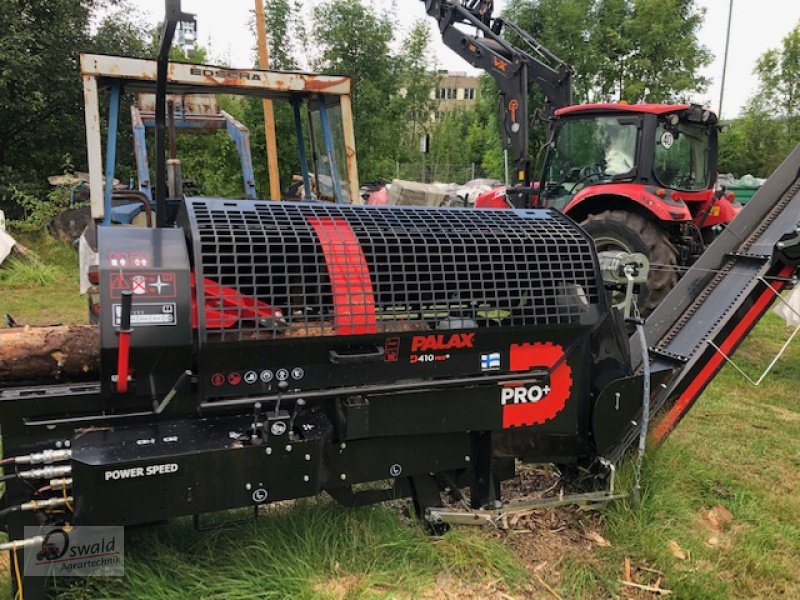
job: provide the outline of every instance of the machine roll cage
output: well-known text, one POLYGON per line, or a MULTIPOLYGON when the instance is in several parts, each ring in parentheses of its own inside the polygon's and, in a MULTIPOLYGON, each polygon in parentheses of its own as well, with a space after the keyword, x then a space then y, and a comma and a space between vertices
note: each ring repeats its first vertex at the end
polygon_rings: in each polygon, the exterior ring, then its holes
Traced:
MULTIPOLYGON (((250 96, 289 102, 293 109, 298 152, 306 197, 312 198, 312 177, 319 178, 317 152, 329 161, 333 194, 337 203, 361 204, 353 122, 350 77, 254 69, 238 69, 209 65, 168 63, 166 70, 166 93, 175 95, 209 93, 250 96), (309 114, 318 111, 324 148, 315 148, 313 131, 310 142, 312 151, 311 162, 307 154, 301 107, 305 105, 309 114), (334 142, 338 137, 331 126, 330 109, 339 107, 341 114, 343 148, 338 153, 334 142), (339 177, 338 155, 344 156, 344 181, 339 177), (344 183, 348 186, 346 197, 344 183)), ((107 225, 111 223, 111 200, 116 159, 120 104, 122 93, 156 93, 158 70, 157 60, 82 53, 80 63, 84 94, 87 149, 92 218, 107 225), (100 112, 100 90, 108 90, 108 124, 104 167, 100 112)), ((157 205, 158 225, 167 224, 158 215, 159 211, 167 219, 164 208, 157 205)), ((156 126, 156 162, 158 168, 159 132, 156 126)), ((160 180, 157 169, 155 184, 157 200, 160 180)))

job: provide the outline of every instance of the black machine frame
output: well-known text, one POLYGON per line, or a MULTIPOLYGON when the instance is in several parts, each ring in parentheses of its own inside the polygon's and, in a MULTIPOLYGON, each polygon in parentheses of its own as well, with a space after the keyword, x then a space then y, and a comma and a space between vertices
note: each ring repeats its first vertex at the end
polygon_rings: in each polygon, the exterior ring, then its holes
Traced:
MULTIPOLYGON (((792 153, 726 231, 712 245, 644 324, 648 348, 628 339, 621 312, 607 303, 597 254, 587 233, 556 210, 489 210, 335 206, 320 202, 286 203, 188 198, 179 210, 176 227, 140 228, 100 227, 101 374, 98 381, 0 388, 0 421, 8 479, 0 513, 10 541, 0 547, 20 554, 23 567, 42 540, 24 536, 25 526, 139 524, 314 495, 324 490, 348 506, 410 496, 421 518, 442 504, 442 490, 468 488, 472 508, 497 508, 500 481, 513 476, 516 459, 584 466, 601 479, 649 425, 640 418, 646 406, 655 415, 650 430, 659 441, 679 422, 723 364, 716 347, 731 353, 766 311, 776 292, 795 285, 800 252, 800 147, 792 153), (145 267, 119 262, 120 255, 145 257, 145 267), (384 488, 359 489, 358 483, 390 480, 384 488), (32 484, 49 487, 51 496, 33 496, 32 484), (644 381, 650 379, 654 393, 643 398, 644 381)), ((46 578, 24 577, 23 587, 28 600, 45 597, 46 578)))

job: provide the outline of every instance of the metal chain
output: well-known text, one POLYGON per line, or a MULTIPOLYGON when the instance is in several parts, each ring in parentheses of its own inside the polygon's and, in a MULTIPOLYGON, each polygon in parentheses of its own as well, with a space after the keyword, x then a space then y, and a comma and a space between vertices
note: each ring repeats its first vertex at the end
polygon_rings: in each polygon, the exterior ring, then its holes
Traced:
POLYGON ((642 373, 643 377, 642 394, 642 412, 640 420, 640 429, 638 450, 634 468, 634 474, 635 480, 634 484, 633 497, 634 504, 638 506, 641 500, 641 474, 646 447, 646 442, 650 417, 650 380, 649 353, 643 325, 640 316, 638 305, 634 297, 633 302, 633 315, 636 322, 636 329, 639 337, 642 354, 642 373))

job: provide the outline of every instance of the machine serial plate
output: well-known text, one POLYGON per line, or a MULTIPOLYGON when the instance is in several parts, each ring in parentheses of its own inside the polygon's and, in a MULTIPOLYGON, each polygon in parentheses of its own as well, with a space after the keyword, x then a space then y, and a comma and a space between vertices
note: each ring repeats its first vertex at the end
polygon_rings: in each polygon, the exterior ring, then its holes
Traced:
MULTIPOLYGON (((172 326, 176 325, 176 302, 158 302, 156 303, 134 303, 132 308, 131 317, 131 326, 172 326)), ((116 327, 120 326, 121 312, 121 304, 113 303, 114 325, 116 327)))

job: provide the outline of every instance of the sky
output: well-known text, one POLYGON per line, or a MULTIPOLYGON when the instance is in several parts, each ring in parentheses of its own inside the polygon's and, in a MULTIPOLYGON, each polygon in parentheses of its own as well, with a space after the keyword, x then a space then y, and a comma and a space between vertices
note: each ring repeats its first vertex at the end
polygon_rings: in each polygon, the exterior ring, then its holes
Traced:
MULTIPOLYGON (((800 21, 800 0, 733 0, 730 46, 722 115, 726 119, 734 118, 757 89, 758 81, 753 72, 757 58, 768 49, 778 47, 782 38, 800 21)), ((251 66, 256 42, 247 25, 255 0, 182 0, 183 11, 197 13, 200 44, 209 47, 212 61, 226 62, 235 67, 251 66)), ((696 95, 693 101, 708 104, 718 111, 729 4, 730 0, 695 0, 706 11, 704 23, 700 32, 700 40, 714 54, 714 61, 703 72, 712 82, 707 91, 696 95)), ((442 44, 433 20, 425 15, 424 4, 421 0, 372 0, 372 4, 380 9, 393 10, 396 20, 400 39, 417 18, 426 18, 430 23, 434 50, 439 68, 457 71, 476 72, 442 44)), ((140 8, 147 20, 154 24, 163 18, 164 0, 138 0, 134 3, 140 8)), ((499 14, 505 4, 505 0, 495 0, 495 14, 499 14)))

